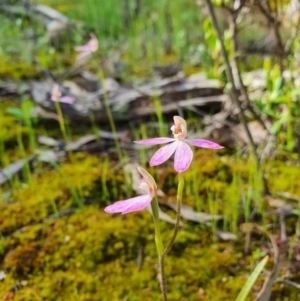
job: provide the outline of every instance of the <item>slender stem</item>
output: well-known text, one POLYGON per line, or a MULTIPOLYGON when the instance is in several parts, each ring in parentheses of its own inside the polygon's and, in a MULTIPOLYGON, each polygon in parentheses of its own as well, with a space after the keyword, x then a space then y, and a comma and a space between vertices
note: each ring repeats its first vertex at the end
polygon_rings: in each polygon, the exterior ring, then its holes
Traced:
MULTIPOLYGON (((67 134, 67 133, 63 116, 59 101, 54 101, 56 110, 58 115, 58 119, 61 132, 63 136, 64 142, 65 140, 65 145, 68 146, 69 140, 67 134)), ((72 155, 71 151, 67 151, 69 155, 70 160, 72 161, 72 155)))
POLYGON ((106 112, 112 132, 116 148, 117 153, 120 161, 123 159, 123 155, 121 147, 118 138, 116 127, 114 120, 109 104, 108 95, 106 89, 105 91, 104 76, 102 70, 100 74, 101 83, 103 87, 104 92, 103 94, 104 104, 106 112))
POLYGON ((152 200, 151 204, 153 216, 154 223, 155 229, 155 241, 157 249, 158 255, 161 256, 163 252, 163 246, 160 232, 159 221, 159 211, 157 198, 156 197, 152 200))
POLYGON ((237 52, 238 54, 238 49, 237 36, 238 32, 237 27, 237 20, 240 9, 234 10, 232 10, 228 9, 229 21, 229 28, 231 31, 231 42, 233 55, 232 58, 232 65, 231 63, 233 73, 236 77, 238 85, 244 100, 246 103, 248 109, 256 120, 260 123, 265 131, 269 134, 269 131, 263 120, 261 118, 256 112, 252 106, 249 96, 243 81, 239 67, 238 57, 237 52))
POLYGON ((167 297, 166 280, 165 273, 165 257, 163 256, 159 256, 159 277, 160 285, 163 301, 167 301, 168 300, 167 297))
POLYGON ((78 207, 81 208, 83 207, 83 204, 79 194, 78 193, 76 189, 72 184, 66 175, 63 171, 55 161, 49 161, 49 162, 53 167, 61 176, 64 180, 70 190, 71 193, 78 207))
MULTIPOLYGON (((247 91, 242 78, 239 66, 239 62, 237 52, 238 54, 238 48, 237 37, 238 33, 237 26, 237 22, 238 14, 242 6, 236 10, 232 10, 228 9, 229 21, 229 28, 231 32, 231 42, 233 54, 231 62, 233 77, 236 76, 236 80, 237 88, 240 90, 247 107, 250 112, 253 116, 262 126, 265 131, 270 134, 269 130, 260 116, 256 112, 252 105, 247 91)), ((258 157, 256 149, 252 147, 252 151, 256 161, 257 169, 261 177, 261 181, 263 188, 263 194, 269 194, 269 190, 264 176, 264 172, 261 169, 261 162, 258 157)), ((250 139, 248 140, 252 143, 250 139)))
POLYGON ((177 212, 174 230, 170 241, 165 249, 160 253, 159 258, 159 268, 160 280, 161 290, 163 298, 164 301, 167 301, 167 290, 166 286, 165 267, 165 260, 166 256, 171 249, 174 243, 178 233, 180 226, 180 222, 182 198, 184 185, 184 178, 183 176, 180 172, 178 175, 179 179, 177 195, 177 212))
POLYGON ((67 137, 65 125, 63 116, 59 101, 54 101, 56 110, 58 115, 58 119, 60 128, 61 131, 66 144, 68 143, 68 137, 67 137))
POLYGON ((179 179, 177 197, 177 211, 175 223, 174 231, 170 241, 164 251, 162 255, 164 258, 171 249, 174 243, 178 233, 180 226, 181 207, 182 203, 182 199, 184 184, 184 178, 180 172, 178 175, 179 179))
POLYGON ((155 241, 158 255, 159 263, 159 275, 158 275, 163 301, 167 301, 166 283, 165 278, 164 262, 164 258, 162 257, 163 251, 163 246, 160 232, 159 221, 159 208, 157 199, 156 197, 152 200, 151 205, 152 211, 155 228, 155 241))
MULTIPOLYGON (((22 132, 18 130, 17 133, 17 137, 18 147, 23 158, 27 158, 27 154, 24 146, 22 136, 22 132)), ((26 181, 30 182, 31 178, 31 175, 29 161, 27 161, 23 168, 23 175, 26 180, 26 181)))

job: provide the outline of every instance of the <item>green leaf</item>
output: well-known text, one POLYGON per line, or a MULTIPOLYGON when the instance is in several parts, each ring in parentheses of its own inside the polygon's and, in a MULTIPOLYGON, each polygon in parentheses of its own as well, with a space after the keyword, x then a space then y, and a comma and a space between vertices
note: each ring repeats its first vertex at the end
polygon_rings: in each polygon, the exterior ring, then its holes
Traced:
POLYGON ((212 26, 209 18, 206 18, 203 23, 203 28, 205 35, 207 32, 211 33, 213 29, 212 30, 212 26))
POLYGON ((256 267, 248 279, 235 301, 244 301, 249 293, 251 289, 255 283, 257 279, 267 262, 269 258, 269 256, 265 256, 256 267))
POLYGON ((275 121, 270 130, 271 135, 272 134, 275 134, 279 132, 280 128, 281 128, 282 122, 281 120, 277 120, 276 123, 275 121))
POLYGON ((217 47, 217 43, 218 41, 215 35, 209 34, 211 35, 206 34, 205 36, 205 40, 209 48, 211 48, 213 50, 218 50, 216 49, 217 47))
POLYGON ((296 209, 295 209, 291 212, 294 214, 298 216, 300 216, 300 210, 296 209))
POLYGON ((272 99, 272 101, 274 104, 287 103, 288 96, 286 95, 280 95, 282 96, 277 96, 272 99))
POLYGON ((24 118, 31 118, 34 108, 34 105, 32 101, 28 99, 24 100, 23 99, 21 107, 23 114, 24 118))
POLYGON ((275 90, 278 94, 279 93, 282 87, 282 81, 283 83, 282 78, 283 77, 279 76, 274 80, 274 92, 275 90))
POLYGON ((265 59, 263 63, 263 70, 267 73, 269 73, 270 72, 272 68, 271 61, 269 57, 265 58, 265 59))
POLYGON ((266 106, 264 102, 263 102, 259 99, 255 99, 251 101, 255 104, 256 108, 261 112, 259 113, 266 113, 266 106))
POLYGON ((21 109, 12 107, 7 107, 6 110, 7 113, 18 119, 23 119, 24 117, 23 118, 23 113, 21 109))
POLYGON ((213 0, 212 3, 214 6, 221 6, 222 2, 222 0, 213 0))
POLYGON ((299 96, 300 94, 300 89, 294 89, 293 91, 292 89, 291 96, 299 96))

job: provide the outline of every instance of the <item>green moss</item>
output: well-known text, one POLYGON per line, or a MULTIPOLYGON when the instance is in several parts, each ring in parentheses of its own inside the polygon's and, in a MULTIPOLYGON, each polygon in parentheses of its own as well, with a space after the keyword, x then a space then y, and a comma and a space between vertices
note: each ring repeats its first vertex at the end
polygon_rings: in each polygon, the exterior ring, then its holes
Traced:
MULTIPOLYGON (((15 190, 13 196, 15 203, 2 206, 3 218, 0 223, 1 232, 11 232, 25 226, 22 231, 15 232, 6 242, 3 256, 5 269, 10 274, 0 285, 0 295, 8 291, 17 279, 26 279, 29 283, 16 291, 15 300, 32 300, 45 298, 49 300, 124 300, 155 300, 161 298, 156 277, 157 257, 154 242, 154 230, 151 216, 146 212, 133 213, 127 216, 111 216, 98 209, 96 205, 85 207, 71 215, 42 222, 43 218, 52 213, 51 200, 55 200, 60 210, 71 206, 73 202, 68 185, 57 171, 51 170, 33 178, 27 187, 15 190), (143 261, 140 270, 136 265, 138 255, 142 249, 143 261)), ((234 275, 238 259, 238 255, 233 255, 232 246, 224 244, 212 244, 207 233, 195 228, 194 232, 182 230, 179 235, 174 248, 167 259, 166 269, 171 300, 192 300, 197 296, 200 286, 206 291, 213 285, 215 278, 225 277, 229 274, 234 275)), ((101 175, 101 161, 95 157, 78 154, 74 156, 74 162, 61 164, 61 169, 73 185, 87 197, 91 197, 99 187, 101 175)), ((170 238, 172 226, 162 223, 163 238, 165 242, 170 238)), ((222 296, 229 298, 235 290, 230 286, 222 296)), ((119 173, 115 179, 116 183, 123 182, 123 178, 119 173)))
POLYGON ((1 139, 3 143, 12 143, 16 141, 18 134, 26 134, 27 132, 25 128, 19 125, 14 117, 5 115, 3 116, 0 115, 0 123, 1 139))
POLYGON ((297 287, 283 285, 278 283, 275 283, 273 288, 273 292, 272 297, 274 301, 281 301, 298 300, 300 297, 299 289, 295 288, 297 287))
MULTIPOLYGON (((16 293, 15 300, 28 300, 29 296, 50 300, 122 300, 126 298, 130 300, 158 300, 160 296, 156 275, 157 257, 153 240, 153 229, 151 216, 146 212, 134 213, 125 217, 119 216, 113 217, 101 211, 97 211, 95 207, 87 207, 71 216, 68 216, 36 226, 30 226, 21 233, 13 234, 4 262, 5 269, 9 271, 18 279, 22 278, 29 280, 28 285, 23 287, 16 293), (143 249, 143 263, 140 269, 135 266, 140 247, 143 249)), ((170 300, 193 300, 201 286, 205 291, 214 285, 214 279, 224 277, 229 273, 234 276, 239 257, 232 254, 232 246, 224 244, 210 244, 205 232, 201 234, 198 229, 196 233, 181 231, 174 249, 168 258, 166 264, 166 270, 170 295, 170 300), (199 238, 204 234, 205 240, 199 238)), ((10 275, 4 282, 0 283, 0 294, 6 292, 12 286, 12 279, 10 275)), ((238 286, 234 289, 225 285, 227 291, 221 295, 229 299, 238 286)), ((164 239, 169 238, 172 227, 164 227, 164 239)))
POLYGON ((13 190, 12 198, 15 202, 11 204, 4 204, 0 205, 2 216, 0 223, 0 231, 3 233, 10 233, 26 225, 38 222, 42 220, 49 215, 53 213, 53 203, 55 203, 59 211, 70 207, 76 204, 70 189, 70 185, 79 192, 82 198, 94 197, 95 190, 99 187, 102 168, 98 158, 79 154, 75 154, 73 163, 66 163, 61 165, 61 171, 68 177, 68 182, 62 177, 60 172, 56 170, 50 170, 45 172, 40 176, 32 175, 30 185, 13 190))
POLYGON ((271 162, 267 167, 267 176, 269 180, 268 183, 271 190, 285 192, 289 192, 296 195, 300 195, 300 185, 299 181, 300 173, 299 167, 295 165, 291 165, 281 162, 271 162))
POLYGON ((5 57, 0 57, 1 59, 0 72, 0 77, 3 78, 11 79, 17 81, 23 79, 29 79, 36 78, 40 77, 40 73, 35 66, 34 66, 30 63, 14 61, 5 57))
MULTIPOLYGON (((70 215, 59 218, 46 220, 47 216, 53 213, 52 201, 56 203, 58 210, 63 210, 75 205, 70 186, 57 170, 48 170, 39 175, 33 175, 28 185, 14 190, 12 196, 14 203, 1 205, 2 218, 0 222, 0 229, 3 234, 12 233, 4 242, 2 248, 3 267, 8 273, 8 277, 0 283, 0 296, 5 294, 18 280, 29 280, 15 294, 14 300, 88 300, 142 300, 149 301, 161 299, 157 279, 157 259, 152 218, 146 211, 134 213, 125 216, 105 214, 101 209, 107 201, 103 196, 102 172, 104 163, 96 157, 79 153, 74 155, 73 162, 60 164, 61 170, 82 198, 96 198, 97 203, 78 209, 70 215), (142 264, 138 267, 137 262, 142 253, 142 264), (22 231, 13 232, 21 228, 22 231)), ((213 242, 209 231, 194 227, 181 229, 175 244, 166 261, 166 273, 170 300, 178 301, 191 300, 234 300, 249 275, 248 265, 250 260, 246 257, 241 260, 241 247, 228 243, 213 242)), ((199 184, 196 188, 204 200, 211 198, 204 206, 204 211, 209 212, 211 203, 222 205, 212 210, 228 215, 234 221, 240 197, 252 184, 252 171, 246 172, 243 166, 249 166, 252 161, 240 161, 241 168, 233 158, 218 157, 215 152, 195 152, 195 161, 192 163, 197 175, 196 179, 199 184), (237 202, 234 208, 233 202, 237 202)), ((166 177, 162 167, 155 169, 159 185, 167 193, 173 191, 172 199, 176 194, 175 184, 177 180, 172 167, 166 167, 172 176, 166 177)), ((114 184, 118 195, 123 195, 126 188, 122 173, 105 174, 106 179, 105 184, 110 195, 114 184)), ((271 182, 275 172, 280 177, 286 177, 290 174, 297 174, 294 169, 283 164, 271 163, 267 178, 271 182)), ((163 241, 169 241, 171 234, 172 226, 161 221, 163 241)), ((195 208, 195 190, 188 188, 189 193, 183 201, 195 208)), ((194 170, 185 173, 187 186, 192 185, 194 170)), ((288 290, 284 294, 296 296, 296 292, 288 290)), ((291 185, 284 188, 294 189, 298 186, 291 185)), ((259 290, 261 286, 260 281, 255 291, 259 290)))

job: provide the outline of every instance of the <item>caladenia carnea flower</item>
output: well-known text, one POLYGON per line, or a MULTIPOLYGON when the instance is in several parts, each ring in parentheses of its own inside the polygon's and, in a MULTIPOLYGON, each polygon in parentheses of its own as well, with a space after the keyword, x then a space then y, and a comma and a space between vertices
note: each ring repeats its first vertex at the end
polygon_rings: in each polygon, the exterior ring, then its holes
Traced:
POLYGON ((79 53, 76 58, 76 61, 78 61, 82 59, 92 53, 98 50, 98 45, 99 45, 97 37, 93 34, 90 34, 91 38, 85 45, 75 47, 75 51, 78 51, 79 53))
POLYGON ((134 141, 134 142, 138 144, 149 145, 156 145, 165 143, 172 142, 167 145, 162 147, 156 151, 149 162, 150 166, 156 166, 161 164, 168 160, 175 152, 174 161, 174 169, 179 173, 186 171, 189 167, 193 158, 193 152, 188 144, 193 145, 199 147, 211 149, 219 149, 224 148, 216 143, 208 140, 200 139, 186 139, 187 133, 187 128, 186 121, 182 117, 178 116, 174 116, 174 125, 170 128, 175 138, 161 137, 156 138, 134 141))
POLYGON ((156 183, 152 176, 142 167, 138 166, 137 168, 143 178, 139 188, 145 192, 143 195, 132 198, 126 200, 118 201, 106 207, 104 211, 108 213, 119 213, 126 214, 135 211, 139 211, 144 209, 150 204, 152 200, 156 195, 157 187, 156 183))
POLYGON ((62 96, 61 91, 60 93, 59 86, 56 84, 54 84, 52 89, 51 96, 51 100, 57 102, 67 103, 71 104, 74 103, 75 100, 74 97, 68 96, 62 96))
MULTIPOLYGON (((118 201, 104 208, 104 211, 108 213, 119 213, 126 214, 131 212, 138 211, 145 209, 147 206, 151 204, 152 214, 154 223, 155 231, 155 242, 159 259, 159 266, 163 268, 163 264, 161 261, 163 253, 163 245, 160 232, 159 219, 159 211, 158 202, 156 197, 157 187, 156 183, 152 176, 142 167, 138 166, 137 168, 143 178, 139 187, 141 189, 146 193, 140 196, 121 201, 118 201)), ((163 300, 167 301, 166 296, 165 282, 162 280, 161 283, 161 287, 162 293, 164 297, 163 300)), ((164 279, 164 268, 160 272, 162 279, 164 279)))

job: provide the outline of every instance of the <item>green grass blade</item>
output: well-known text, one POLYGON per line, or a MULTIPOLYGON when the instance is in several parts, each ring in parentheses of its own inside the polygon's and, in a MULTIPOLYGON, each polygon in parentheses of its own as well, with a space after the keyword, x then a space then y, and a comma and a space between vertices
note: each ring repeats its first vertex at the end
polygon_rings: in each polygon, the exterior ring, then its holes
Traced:
POLYGON ((269 258, 269 256, 265 256, 256 267, 248 279, 235 301, 244 301, 249 293, 250 291, 257 279, 267 262, 269 258))
MULTIPOLYGON (((81 199, 76 189, 72 184, 66 175, 62 170, 59 165, 55 162, 53 161, 49 161, 49 162, 53 167, 54 169, 58 171, 68 186, 73 197, 78 207, 81 208, 83 207, 83 204, 81 199)), ((53 207, 54 209, 56 208, 54 207, 53 207)))

